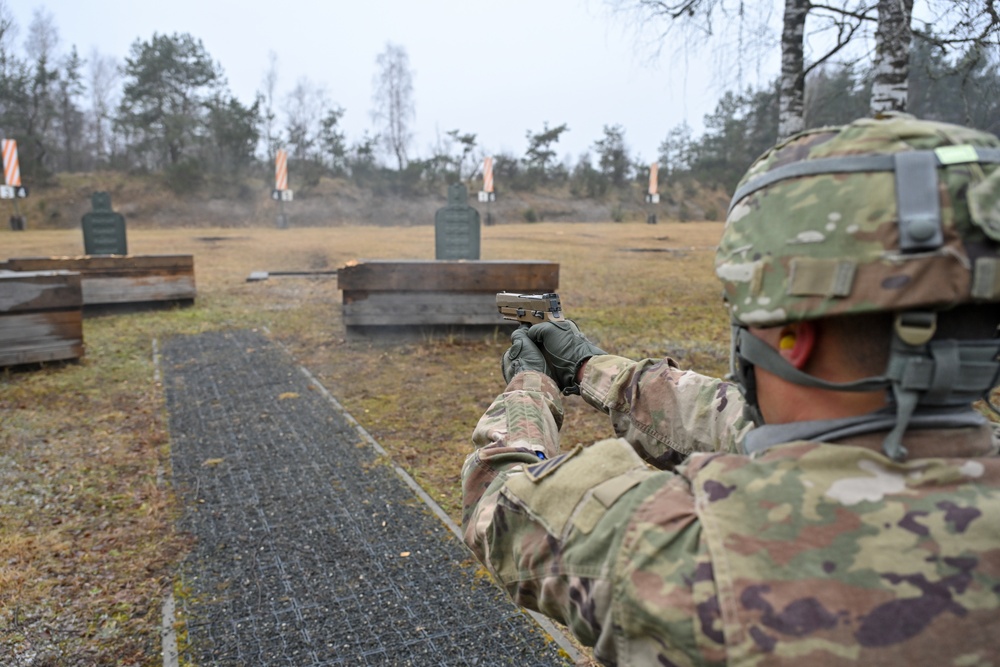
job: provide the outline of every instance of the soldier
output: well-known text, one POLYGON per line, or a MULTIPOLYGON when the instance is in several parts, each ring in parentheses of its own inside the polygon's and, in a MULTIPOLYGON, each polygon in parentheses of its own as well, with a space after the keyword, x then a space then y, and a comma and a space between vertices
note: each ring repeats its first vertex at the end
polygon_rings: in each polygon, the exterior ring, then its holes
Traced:
POLYGON ((1000 305, 1000 140, 980 131, 898 115, 801 133, 770 150, 753 164, 736 191, 715 262, 732 322, 732 384, 681 370, 671 360, 635 362, 603 353, 570 324, 544 323, 516 331, 502 361, 507 386, 478 423, 463 474, 465 540, 516 602, 562 622, 607 665, 837 665, 843 664, 1000 665, 1000 457, 990 423, 971 405, 997 384, 1000 305), (561 390, 579 391, 585 401, 609 414, 618 437, 560 453, 561 390))

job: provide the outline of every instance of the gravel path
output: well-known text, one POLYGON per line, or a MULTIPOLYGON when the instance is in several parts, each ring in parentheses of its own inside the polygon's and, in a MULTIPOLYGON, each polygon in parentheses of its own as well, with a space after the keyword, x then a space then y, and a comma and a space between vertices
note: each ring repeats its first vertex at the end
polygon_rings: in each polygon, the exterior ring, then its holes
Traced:
POLYGON ((189 646, 187 657, 198 665, 268 665, 296 667, 347 665, 517 665, 523 667, 573 664, 545 632, 477 571, 477 563, 450 530, 404 482, 284 350, 257 332, 239 331, 173 338, 164 343, 162 361, 172 443, 173 480, 185 505, 180 527, 195 537, 194 550, 182 565, 183 592, 177 602, 189 646))

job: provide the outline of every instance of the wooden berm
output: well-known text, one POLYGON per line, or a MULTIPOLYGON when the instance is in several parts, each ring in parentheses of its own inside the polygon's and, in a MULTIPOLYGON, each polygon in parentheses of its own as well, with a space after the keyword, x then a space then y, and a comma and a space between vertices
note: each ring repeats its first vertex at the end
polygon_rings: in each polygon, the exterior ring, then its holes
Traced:
POLYGON ((509 261, 455 260, 362 260, 338 269, 338 287, 343 293, 343 321, 348 331, 368 330, 372 327, 511 326, 501 318, 496 307, 496 294, 503 291, 526 293, 556 292, 559 280, 559 263, 535 260, 509 261))
POLYGON ((64 257, 13 258, 0 263, 0 270, 21 271, 71 271, 80 273, 84 307, 130 304, 135 305, 163 302, 190 303, 196 296, 193 255, 95 255, 91 256, 64 257))
POLYGON ((15 272, 0 270, 0 367, 79 358, 84 352, 82 325, 82 301, 81 278, 79 273, 64 271, 15 272))

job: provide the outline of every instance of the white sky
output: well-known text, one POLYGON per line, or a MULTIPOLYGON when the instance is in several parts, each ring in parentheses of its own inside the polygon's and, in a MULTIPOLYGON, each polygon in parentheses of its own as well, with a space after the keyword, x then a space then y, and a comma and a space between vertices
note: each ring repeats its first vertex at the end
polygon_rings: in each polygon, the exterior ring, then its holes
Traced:
POLYGON ((389 41, 406 48, 414 78, 415 109, 413 156, 428 157, 437 137, 453 129, 476 134, 479 149, 523 155, 527 132, 567 123, 569 128, 556 147, 561 156, 577 157, 603 135, 603 125, 622 124, 630 151, 648 161, 655 159, 659 144, 671 128, 685 121, 699 134, 703 118, 726 88, 741 88, 775 76, 778 60, 775 44, 773 62, 752 64, 749 72, 722 71, 711 51, 684 56, 668 45, 657 60, 624 20, 612 16, 600 0, 506 0, 490 3, 473 0, 331 0, 268 2, 261 0, 173 0, 166 2, 107 0, 7 0, 19 28, 19 49, 37 6, 52 14, 59 34, 59 53, 75 45, 84 59, 95 49, 122 62, 134 40, 148 41, 153 34, 189 33, 202 41, 209 55, 222 66, 232 93, 247 104, 261 89, 271 50, 278 56, 278 105, 300 78, 325 88, 329 101, 346 109, 342 124, 351 144, 373 127, 370 117, 375 59, 389 41))

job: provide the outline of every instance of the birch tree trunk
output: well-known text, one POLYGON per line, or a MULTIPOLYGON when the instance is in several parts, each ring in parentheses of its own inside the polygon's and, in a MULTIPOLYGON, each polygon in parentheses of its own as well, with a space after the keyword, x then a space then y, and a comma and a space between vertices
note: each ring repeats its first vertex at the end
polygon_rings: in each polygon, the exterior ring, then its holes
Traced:
POLYGON ((373 81, 375 85, 373 119, 382 125, 384 131, 383 140, 388 152, 396 157, 398 169, 401 173, 407 165, 407 152, 412 136, 410 129, 410 122, 415 116, 412 73, 410 69, 408 55, 404 47, 388 42, 385 49, 376 59, 377 72, 373 81))
POLYGON ((888 111, 905 111, 907 104, 910 49, 912 36, 911 21, 913 0, 878 0, 878 24, 876 35, 874 78, 871 95, 870 108, 872 115, 888 111))
POLYGON ((779 139, 784 139, 804 129, 804 34, 806 18, 809 10, 809 0, 785 0, 785 4, 782 37, 782 60, 779 97, 779 112, 778 133, 779 139))

